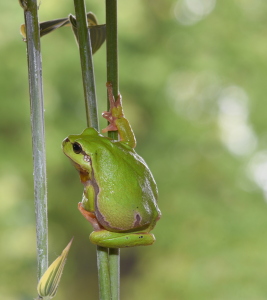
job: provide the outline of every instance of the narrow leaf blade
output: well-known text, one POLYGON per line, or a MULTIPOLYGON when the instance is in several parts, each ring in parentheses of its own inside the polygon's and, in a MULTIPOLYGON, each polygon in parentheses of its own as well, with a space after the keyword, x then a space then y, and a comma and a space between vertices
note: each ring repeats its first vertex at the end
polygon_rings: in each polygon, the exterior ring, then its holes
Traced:
POLYGON ((37 291, 39 296, 43 298, 47 297, 48 299, 52 299, 55 295, 56 294, 63 271, 64 267, 67 257, 69 251, 73 240, 73 237, 66 247, 62 252, 62 253, 49 267, 43 275, 40 280, 37 286, 37 291))

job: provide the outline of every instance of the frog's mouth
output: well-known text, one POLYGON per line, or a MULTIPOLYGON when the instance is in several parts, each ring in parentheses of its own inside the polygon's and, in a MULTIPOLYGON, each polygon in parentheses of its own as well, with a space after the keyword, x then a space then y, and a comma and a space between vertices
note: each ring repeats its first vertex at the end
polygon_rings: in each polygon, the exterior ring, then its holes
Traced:
POLYGON ((81 166, 73 161, 72 162, 73 164, 76 169, 79 173, 81 182, 84 184, 88 183, 89 182, 94 178, 90 177, 89 172, 82 168, 81 167, 81 166))
POLYGON ((75 168, 79 173, 80 175, 80 179, 83 184, 86 185, 90 184, 90 182, 95 182, 93 174, 91 157, 85 153, 85 152, 82 148, 82 146, 78 143, 77 142, 73 143, 68 139, 70 138, 66 138, 63 142, 63 150, 65 154, 71 161, 75 168), (64 149, 66 145, 70 145, 75 153, 83 155, 83 160, 88 164, 87 166, 88 170, 81 167, 81 165, 76 162, 68 155, 64 149))

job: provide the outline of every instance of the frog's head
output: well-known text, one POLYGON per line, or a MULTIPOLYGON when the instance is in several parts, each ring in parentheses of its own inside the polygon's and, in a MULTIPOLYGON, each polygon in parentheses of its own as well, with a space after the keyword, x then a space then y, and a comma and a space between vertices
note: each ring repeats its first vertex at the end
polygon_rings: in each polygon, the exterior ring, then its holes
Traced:
POLYGON ((92 172, 92 160, 95 153, 96 153, 99 142, 99 140, 105 138, 97 132, 94 128, 87 128, 79 135, 70 135, 63 141, 62 145, 63 151, 67 157, 69 157, 72 162, 77 170, 79 171, 81 180, 84 183, 91 179, 93 175, 92 172))

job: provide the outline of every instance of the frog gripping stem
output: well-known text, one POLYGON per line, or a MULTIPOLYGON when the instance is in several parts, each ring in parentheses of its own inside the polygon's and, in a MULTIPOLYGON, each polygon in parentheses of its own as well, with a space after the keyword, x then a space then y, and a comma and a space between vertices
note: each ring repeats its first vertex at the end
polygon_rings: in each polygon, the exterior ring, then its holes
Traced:
POLYGON ((106 84, 110 106, 110 110, 108 112, 106 111, 102 113, 102 116, 106 119, 107 119, 110 124, 104 129, 103 128, 102 132, 115 131, 119 130, 116 124, 117 119, 119 119, 124 118, 124 117, 121 100, 121 95, 119 94, 116 101, 113 93, 113 87, 111 82, 107 82, 106 84))
POLYGON ((153 234, 144 232, 132 233, 118 233, 110 232, 106 230, 101 230, 99 231, 95 231, 91 233, 89 238, 92 243, 103 247, 116 248, 123 248, 139 246, 146 246, 151 245, 155 242, 155 238, 153 234), (113 245, 110 244, 113 243, 113 245))
POLYGON ((122 142, 126 142, 130 147, 135 148, 136 144, 136 141, 135 136, 131 127, 128 120, 124 117, 124 114, 122 106, 122 98, 120 94, 117 96, 117 100, 115 100, 115 98, 113 94, 113 87, 111 82, 107 82, 106 84, 107 88, 109 102, 110 104, 110 108, 108 112, 106 111, 102 113, 103 117, 108 120, 109 124, 106 128, 101 131, 104 133, 110 131, 118 131, 119 135, 119 140, 122 142))

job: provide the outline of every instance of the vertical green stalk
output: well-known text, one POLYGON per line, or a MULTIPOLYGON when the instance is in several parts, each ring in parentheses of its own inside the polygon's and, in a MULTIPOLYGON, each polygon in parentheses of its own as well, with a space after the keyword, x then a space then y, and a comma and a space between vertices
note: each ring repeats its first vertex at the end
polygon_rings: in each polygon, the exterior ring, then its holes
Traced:
MULTIPOLYGON (((112 82, 113 86, 113 93, 116 97, 119 93, 118 70, 118 44, 117 21, 117 0, 106 0, 106 36, 107 58, 107 81, 112 82)), ((112 300, 119 300, 120 296, 120 248, 111 248, 109 252, 110 273, 111 287, 111 292, 112 300)), ((114 139, 118 139, 118 132, 109 132, 109 136, 114 139)), ((108 103, 109 106, 109 100, 108 103)))
POLYGON ((37 247, 37 274, 38 282, 48 266, 48 232, 47 209, 47 195, 46 172, 45 138, 44 121, 43 93, 42 80, 42 68, 40 42, 37 0, 20 0, 20 3, 24 10, 25 23, 26 27, 27 45, 28 70, 29 88, 30 97, 31 117, 33 156, 34 180, 35 213, 36 217, 37 247))
MULTIPOLYGON (((87 121, 88 126, 93 127, 97 130, 99 130, 97 115, 97 108, 95 88, 94 71, 93 67, 92 52, 90 37, 90 33, 87 27, 86 10, 84 0, 74 0, 75 9, 77 24, 77 28, 82 72, 84 91, 86 109, 87 121)), ((97 262, 98 268, 99 290, 101 300, 111 300, 110 287, 110 275, 109 271, 108 248, 105 248, 97 246, 97 262)))
POLYGON ((110 274, 109 255, 109 248, 108 248, 97 246, 97 262, 98 272, 99 292, 99 299, 102 300, 110 300, 114 298, 111 298, 110 274))
POLYGON ((90 37, 90 32, 88 29, 86 14, 86 10, 84 0, 74 0, 75 11, 76 15, 77 25, 77 30, 79 46, 80 54, 81 65, 83 84, 85 104, 87 121, 87 125, 96 129, 99 130, 97 111, 97 104, 95 86, 94 71, 93 64, 92 51, 90 37))
POLYGON ((113 85, 113 95, 119 95, 118 70, 118 44, 117 21, 117 0, 106 0, 106 37, 107 59, 107 81, 111 81, 113 85))
POLYGON ((120 298, 120 249, 118 248, 110 248, 109 251, 109 261, 111 289, 111 299, 114 300, 119 300, 120 298))

